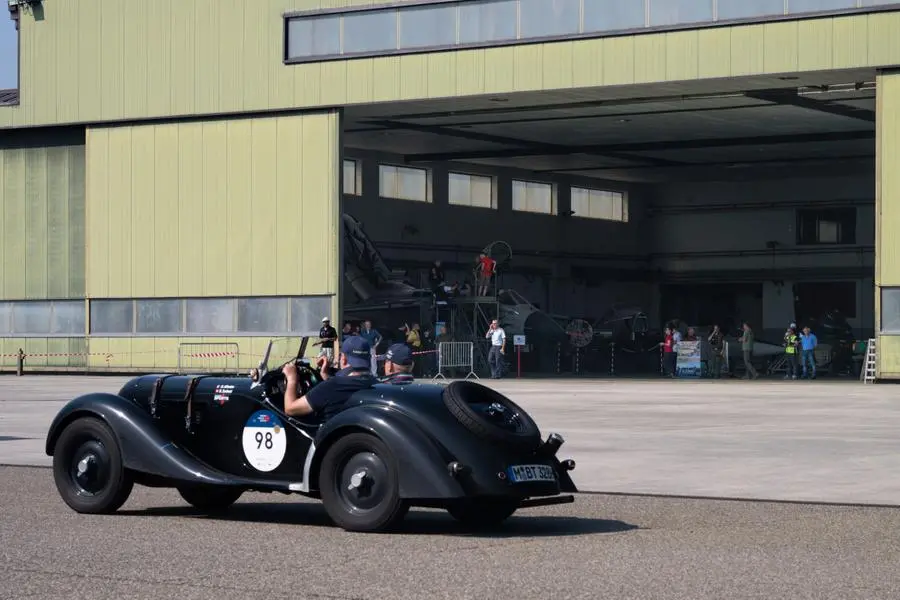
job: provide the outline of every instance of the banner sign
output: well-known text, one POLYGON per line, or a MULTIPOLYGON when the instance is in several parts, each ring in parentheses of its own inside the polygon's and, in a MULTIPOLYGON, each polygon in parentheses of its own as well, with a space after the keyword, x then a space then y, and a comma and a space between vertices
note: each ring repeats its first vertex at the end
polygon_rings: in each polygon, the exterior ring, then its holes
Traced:
POLYGON ((676 347, 677 356, 676 367, 676 376, 686 378, 701 377, 702 373, 701 362, 701 341, 682 341, 676 347))

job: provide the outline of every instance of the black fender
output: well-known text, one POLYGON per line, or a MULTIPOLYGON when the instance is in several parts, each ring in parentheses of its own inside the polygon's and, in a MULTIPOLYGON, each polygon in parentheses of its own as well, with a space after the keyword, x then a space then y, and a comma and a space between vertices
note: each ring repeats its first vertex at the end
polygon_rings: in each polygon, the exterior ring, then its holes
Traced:
POLYGON ((174 481, 185 481, 200 484, 269 488, 274 489, 287 488, 287 483, 249 480, 224 473, 207 465, 162 435, 150 415, 137 405, 118 395, 106 393, 92 393, 75 398, 62 408, 53 421, 48 432, 45 450, 48 455, 53 456, 57 440, 65 427, 80 417, 95 417, 105 422, 111 429, 119 442, 125 468, 174 481))
POLYGON ((399 465, 400 496, 406 499, 439 499, 464 497, 466 494, 459 482, 451 475, 448 465, 452 460, 448 452, 407 415, 382 405, 362 405, 345 410, 332 417, 320 429, 315 439, 316 450, 310 470, 311 483, 318 489, 318 470, 329 446, 344 435, 356 431, 366 432, 379 438, 390 448, 399 465))

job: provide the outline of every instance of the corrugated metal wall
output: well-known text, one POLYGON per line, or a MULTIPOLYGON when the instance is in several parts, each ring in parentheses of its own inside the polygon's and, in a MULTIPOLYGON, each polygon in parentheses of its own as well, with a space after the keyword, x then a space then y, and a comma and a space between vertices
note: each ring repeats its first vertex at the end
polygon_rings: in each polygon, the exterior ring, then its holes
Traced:
POLYGON ((681 81, 900 64, 900 11, 597 39, 285 66, 283 62, 283 13, 291 10, 371 4, 370 0, 91 0, 57 0, 45 3, 43 20, 22 16, 22 107, 0 109, 0 126, 110 120, 325 106, 526 91, 681 81))
POLYGON ((0 149, 0 192, 2 196, 0 216, 0 274, 0 299, 17 299, 76 298, 83 297, 85 289, 84 272, 85 248, 85 190, 84 183, 85 165, 84 146, 48 147, 0 149))
MULTIPOLYGON (((85 147, 77 145, 48 147, 9 147, 0 149, 0 272, 0 300, 74 299, 85 297, 85 147)), ((85 352, 84 338, 26 339, 0 337, 0 355, 15 354, 20 347, 28 353, 41 355, 28 360, 30 365, 53 364, 73 367, 83 361, 82 357, 63 356, 85 352)), ((0 363, 12 363, 14 359, 6 357, 0 363)))
MULTIPOLYGON (((336 312, 340 273, 338 266, 339 114, 332 113, 90 129, 87 136, 88 190, 87 223, 89 238, 87 257, 87 296, 93 298, 200 297, 335 294, 332 311, 336 312)), ((115 366, 174 367, 178 342, 237 341, 217 338, 91 338, 92 365, 105 366, 105 352, 114 355, 115 366)), ((260 351, 266 340, 240 339, 242 353, 260 351)))
MULTIPOLYGON (((900 224, 900 129, 900 72, 891 74, 881 73, 877 80, 877 128, 876 205, 876 271, 875 275, 876 293, 876 331, 881 331, 881 301, 879 291, 881 287, 900 287, 900 237, 893 230, 893 226, 900 224)), ((892 379, 900 378, 900 335, 878 335, 877 373, 879 378, 892 379)))

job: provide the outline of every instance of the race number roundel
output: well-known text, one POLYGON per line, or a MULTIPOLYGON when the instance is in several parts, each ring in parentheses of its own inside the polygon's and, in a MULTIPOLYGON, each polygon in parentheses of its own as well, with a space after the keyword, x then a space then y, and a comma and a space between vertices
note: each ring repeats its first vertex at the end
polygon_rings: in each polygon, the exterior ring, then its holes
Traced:
POLYGON ((285 458, 287 442, 285 429, 277 415, 270 411, 262 410, 254 413, 246 423, 243 430, 242 439, 243 451, 250 465, 259 471, 268 472, 277 468, 285 458))

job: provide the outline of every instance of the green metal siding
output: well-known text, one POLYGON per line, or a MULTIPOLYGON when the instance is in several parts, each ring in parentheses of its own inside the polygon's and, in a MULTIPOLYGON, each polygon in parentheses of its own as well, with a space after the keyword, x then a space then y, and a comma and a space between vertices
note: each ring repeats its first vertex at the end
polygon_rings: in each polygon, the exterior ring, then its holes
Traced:
POLYGON ((0 219, 0 274, 0 299, 17 299, 78 298, 85 296, 85 161, 84 146, 49 147, 0 149, 0 192, 2 196, 0 219))
POLYGON ((718 27, 593 39, 284 66, 283 13, 295 10, 374 4, 371 0, 64 0, 45 3, 43 21, 24 13, 21 25, 21 106, 0 108, 0 127, 134 119, 363 104, 375 102, 650 83, 900 65, 900 11, 718 27))

